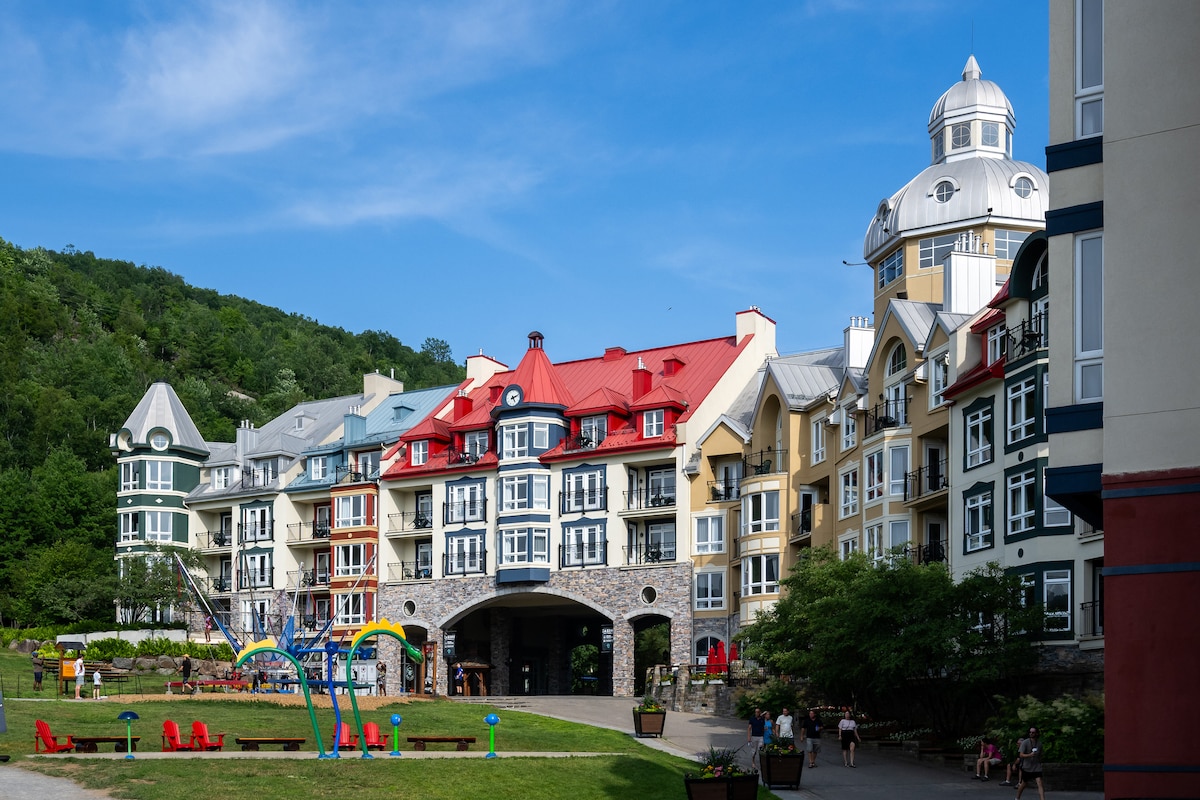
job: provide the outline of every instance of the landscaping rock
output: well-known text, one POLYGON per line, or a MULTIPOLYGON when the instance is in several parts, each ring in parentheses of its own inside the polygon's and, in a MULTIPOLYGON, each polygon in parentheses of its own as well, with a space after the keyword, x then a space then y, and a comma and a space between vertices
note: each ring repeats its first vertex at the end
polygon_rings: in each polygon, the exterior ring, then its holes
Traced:
POLYGON ((157 658, 157 666, 160 670, 169 668, 173 671, 178 669, 178 666, 175 660, 169 656, 164 655, 157 658))
POLYGON ((22 640, 14 640, 10 645, 10 649, 13 649, 22 654, 29 654, 40 648, 40 642, 32 639, 26 639, 22 640))
POLYGON ((114 668, 128 671, 134 669, 134 659, 127 657, 120 657, 118 656, 113 658, 112 664, 114 668))

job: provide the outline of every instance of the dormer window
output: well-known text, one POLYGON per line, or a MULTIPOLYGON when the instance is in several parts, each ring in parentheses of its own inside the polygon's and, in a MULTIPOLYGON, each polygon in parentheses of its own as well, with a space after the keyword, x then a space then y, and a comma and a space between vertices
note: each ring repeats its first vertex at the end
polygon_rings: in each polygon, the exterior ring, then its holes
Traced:
POLYGON ((428 460, 428 440, 422 440, 411 443, 410 448, 410 462, 412 466, 418 466, 426 464, 428 460))
POLYGON ((987 334, 987 361, 988 365, 997 363, 1005 354, 1005 331, 1003 325, 998 325, 988 329, 987 334))
POLYGON ((594 447, 603 442, 607 433, 607 418, 602 414, 583 418, 580 422, 580 432, 581 442, 586 447, 594 447))
POLYGON ((295 430, 300 431, 304 429, 305 423, 305 418, 302 416, 297 416, 295 419, 295 430))
POLYGON ((396 422, 402 421, 411 414, 413 410, 405 406, 398 406, 393 409, 393 421, 396 422))
POLYGON ((161 451, 166 449, 169 444, 169 439, 166 433, 160 431, 153 434, 150 440, 151 447, 155 450, 161 451))
POLYGON ((324 456, 315 456, 309 459, 309 476, 312 481, 322 481, 326 479, 328 475, 328 458, 324 456))
POLYGON ((650 438, 661 437, 664 432, 665 411, 662 409, 657 409, 644 412, 643 417, 643 438, 650 438))
POLYGON ((380 455, 378 451, 370 451, 357 454, 357 470, 361 475, 363 479, 369 479, 377 476, 378 472, 380 455))
POLYGON ((488 450, 488 445, 489 441, 488 432, 485 430, 467 432, 464 436, 463 444, 464 452, 471 458, 476 460, 483 456, 488 450))

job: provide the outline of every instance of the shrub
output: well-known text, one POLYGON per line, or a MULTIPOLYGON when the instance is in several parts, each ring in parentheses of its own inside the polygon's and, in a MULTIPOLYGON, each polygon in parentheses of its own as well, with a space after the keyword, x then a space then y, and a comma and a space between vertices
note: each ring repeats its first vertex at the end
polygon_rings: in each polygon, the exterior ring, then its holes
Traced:
POLYGON ((1023 696, 1016 701, 1000 698, 1002 713, 989 722, 989 734, 996 737, 1006 752, 1014 748, 1017 739, 1026 736, 1030 727, 1038 727, 1045 761, 1068 763, 1103 763, 1104 741, 1104 700, 1102 694, 1090 694, 1080 698, 1065 695, 1048 702, 1041 701, 1031 696, 1023 696))
POLYGON ((133 658, 136 654, 136 647, 128 641, 115 638, 107 638, 89 642, 86 651, 87 659, 111 662, 116 657, 133 658))
MULTIPOLYGON (((775 713, 785 707, 798 710, 804 707, 801 702, 799 693, 794 685, 774 678, 759 690, 745 693, 738 698, 736 705, 736 712, 739 717, 745 719, 749 718, 755 708, 770 710, 775 713)), ((797 718, 802 715, 796 713, 797 718)))

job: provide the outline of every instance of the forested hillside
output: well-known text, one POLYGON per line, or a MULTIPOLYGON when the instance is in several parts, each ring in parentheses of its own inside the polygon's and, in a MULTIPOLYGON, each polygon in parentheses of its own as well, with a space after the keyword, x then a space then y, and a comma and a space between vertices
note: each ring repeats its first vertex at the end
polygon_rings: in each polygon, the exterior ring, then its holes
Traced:
POLYGON ((238 297, 191 286, 172 273, 74 251, 23 250, 0 239, 0 604, 0 624, 46 624, 60 621, 113 619, 116 469, 108 447, 108 434, 118 429, 152 381, 170 380, 206 440, 232 441, 238 420, 265 422, 301 400, 360 392, 364 372, 394 373, 410 389, 459 382, 464 374, 444 341, 429 337, 417 352, 382 330, 355 334, 238 297))

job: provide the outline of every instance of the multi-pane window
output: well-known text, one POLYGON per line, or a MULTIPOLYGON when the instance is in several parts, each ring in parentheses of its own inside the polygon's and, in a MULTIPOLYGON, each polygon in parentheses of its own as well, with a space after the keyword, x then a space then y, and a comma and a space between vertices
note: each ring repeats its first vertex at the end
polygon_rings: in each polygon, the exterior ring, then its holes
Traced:
POLYGON ((700 554, 720 553, 725 551, 724 536, 724 518, 719 516, 708 516, 695 518, 695 553, 700 554))
POLYGON ((502 564, 548 563, 549 559, 548 545, 549 541, 549 528, 528 528, 504 529, 501 535, 502 564))
POLYGON ((673 469, 656 469, 647 472, 647 480, 649 501, 651 505, 674 505, 676 489, 676 477, 673 469))
POLYGON ((665 413, 663 409, 657 409, 644 412, 643 417, 643 438, 648 438, 661 437, 664 432, 664 415, 665 413))
POLYGON ((321 456, 314 456, 309 459, 309 477, 311 480, 318 481, 324 480, 328 474, 328 461, 327 457, 321 456))
POLYGON ((471 535, 447 537, 447 569, 449 574, 462 574, 482 572, 485 568, 485 553, 482 534, 471 534, 471 535))
POLYGON ((1007 476, 1008 516, 1007 526, 1009 535, 1022 533, 1033 529, 1035 525, 1036 501, 1036 472, 1033 468, 1007 476))
POLYGON ((539 452, 543 452, 549 448, 549 423, 533 423, 532 427, 533 435, 533 448, 539 452))
POLYGON ((606 437, 607 429, 607 418, 603 415, 595 415, 581 419, 580 424, 580 434, 582 438, 586 440, 587 446, 595 446, 603 442, 606 437))
POLYGON ((743 559, 742 570, 742 593, 744 597, 762 594, 773 594, 778 592, 779 554, 764 554, 747 557, 743 559))
POLYGON ((426 464, 428 460, 429 450, 429 444, 427 440, 413 441, 410 445, 411 466, 420 466, 426 464))
POLYGON ((889 376, 904 372, 907 367, 906 347, 902 344, 897 344, 892 350, 889 356, 886 369, 886 375, 889 376))
POLYGON ((501 430, 501 459, 508 459, 528 456, 529 451, 528 432, 527 424, 512 424, 503 426, 501 430))
POLYGON ((841 450, 845 451, 856 446, 857 442, 857 417, 853 406, 848 406, 843 409, 842 431, 841 440, 841 450))
POLYGON ((605 563, 605 548, 602 525, 597 524, 569 527, 564 530, 564 550, 563 561, 565 566, 597 565, 605 563))
POLYGON ((1000 128, 999 123, 984 121, 981 126, 981 144, 986 147, 1000 147, 1000 128))
POLYGON ((276 459, 264 459, 253 462, 253 468, 259 479, 257 485, 263 485, 271 483, 276 479, 278 472, 278 463, 276 459))
POLYGON ((120 485, 121 491, 132 491, 138 489, 139 477, 139 462, 133 461, 127 461, 120 464, 120 485))
POLYGON ((990 491, 984 491, 966 497, 964 505, 965 548, 968 553, 977 550, 992 546, 992 496, 990 491))
POLYGON ((824 461, 826 457, 826 442, 825 419, 815 421, 811 423, 812 434, 812 462, 815 464, 824 461))
POLYGON ((745 497, 743 515, 746 520, 747 533, 756 533, 779 530, 779 491, 767 491, 751 494, 745 497))
POLYGON ((250 553, 245 556, 242 584, 242 588, 271 588, 273 584, 273 576, 272 557, 270 553, 250 553))
POLYGON ((1036 401, 1036 376, 1030 376, 1017 383, 1010 385, 1007 389, 1007 406, 1008 410, 1007 443, 1012 444, 1034 436, 1038 411, 1036 401))
POLYGON ((548 509, 548 497, 549 475, 529 475, 501 478, 501 484, 502 506, 504 511, 511 511, 529 509, 544 510, 548 509))
POLYGON ((173 483, 173 463, 168 461, 146 461, 146 490, 168 491, 172 489, 173 483))
POLYGON ((1103 399, 1103 238, 1101 232, 1077 237, 1075 243, 1075 338, 1076 400, 1080 402, 1098 401, 1103 399))
POLYGON ((358 576, 364 574, 366 566, 366 544, 352 544, 350 545, 340 545, 334 548, 335 552, 335 575, 340 577, 351 576, 358 576))
POLYGON ((900 381, 884 388, 885 400, 885 409, 884 416, 889 417, 897 425, 908 425, 907 412, 907 385, 900 381))
POLYGON ((904 248, 900 247, 885 257, 878 267, 878 287, 882 288, 902 276, 904 272, 904 248))
POLYGON ((941 266, 946 256, 953 251, 958 234, 947 234, 939 236, 926 238, 919 240, 919 268, 931 268, 937 266, 941 266))
POLYGON ((335 527, 340 528, 368 525, 367 512, 367 495, 356 495, 340 496, 334 499, 334 509, 335 527))
POLYGON ((888 523, 888 537, 887 547, 894 552, 897 548, 907 546, 911 539, 909 531, 909 520, 904 519, 900 520, 893 520, 888 523))
POLYGON ((858 551, 859 542, 856 535, 851 535, 839 540, 839 554, 842 561, 846 560, 854 553, 858 551))
POLYGON ((695 575, 695 610, 716 610, 725 608, 724 589, 725 577, 723 572, 700 572, 695 575))
POLYGON ((1071 627, 1071 575, 1070 570, 1047 570, 1043 575, 1043 604, 1046 629, 1052 631, 1069 631, 1071 627))
POLYGON ((865 527, 865 550, 867 557, 874 561, 878 562, 882 561, 885 551, 883 540, 883 525, 879 524, 865 527))
POLYGON ((373 479, 378 477, 380 455, 380 451, 371 451, 356 454, 356 458, 357 470, 360 474, 360 479, 373 479))
POLYGON ((483 484, 478 482, 463 484, 457 484, 447 487, 448 504, 447 513, 447 522, 456 523, 472 521, 479 521, 484 519, 484 499, 483 484))
POLYGON ((427 492, 416 494, 415 500, 416 512, 414 519, 414 527, 421 529, 432 527, 433 515, 433 497, 431 493, 427 492))
POLYGON ((907 479, 907 473, 909 469, 909 446, 894 446, 888 449, 889 459, 889 484, 888 493, 893 496, 903 496, 905 492, 907 479))
MULTIPOLYGON (((1005 229, 996 229, 995 234, 995 256, 999 259, 1010 260, 1014 258, 1020 246, 1029 235, 1030 232, 1005 229)), ((1028 182, 1028 178, 1018 179, 1028 182)))
POLYGON ((120 542, 133 541, 139 539, 139 516, 138 512, 124 512, 119 514, 119 524, 120 542))
POLYGON ((272 539, 273 529, 271 522, 269 508, 264 506, 245 508, 242 512, 242 542, 261 541, 268 541, 272 539))
POLYGON ((472 458, 477 459, 484 455, 488 449, 488 431, 472 431, 464 434, 464 450, 472 458))
POLYGON ((996 364, 1005 354, 1007 337, 1004 325, 997 325, 988 329, 986 334, 987 354, 987 364, 996 364))
POLYGON ((865 486, 866 501, 870 502, 882 498, 884 491, 884 454, 881 450, 866 455, 865 486))
POLYGON ((229 488, 232 482, 233 474, 233 468, 228 466, 214 468, 212 474, 212 481, 214 489, 225 489, 229 488))
POLYGON ((565 488, 564 511, 571 512, 600 509, 604 507, 603 470, 597 469, 584 472, 574 472, 565 474, 565 488))
POLYGON ((840 479, 839 512, 839 518, 842 519, 858 513, 858 469, 854 468, 841 474, 840 479))
POLYGON ((365 621, 365 598, 363 594, 355 593, 356 594, 335 595, 335 625, 348 626, 362 625, 365 621))
POLYGON ((674 522, 661 522, 647 525, 646 538, 647 542, 646 555, 647 561, 674 561, 676 556, 676 532, 674 522))
POLYGON ((1103 45, 1103 0, 1076 0, 1075 69, 1076 139, 1102 135, 1103 131, 1104 58, 1103 45))
POLYGON ((966 468, 972 468, 992 461, 992 413, 990 408, 981 408, 967 414, 965 418, 966 436, 966 468))
MULTIPOLYGON (((1071 512, 1051 497, 1048 495, 1043 495, 1043 525, 1047 527, 1059 527, 1071 525, 1073 520, 1071 512)), ((1043 474, 1043 487, 1045 484, 1044 472, 1043 474)))
POLYGON ((934 357, 930 363, 931 384, 930 401, 930 409, 939 406, 944 402, 944 393, 949 383, 949 359, 947 353, 934 357))
POLYGON ((951 141, 952 149, 962 149, 970 146, 971 140, 970 123, 957 123, 952 126, 951 141))

